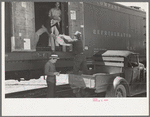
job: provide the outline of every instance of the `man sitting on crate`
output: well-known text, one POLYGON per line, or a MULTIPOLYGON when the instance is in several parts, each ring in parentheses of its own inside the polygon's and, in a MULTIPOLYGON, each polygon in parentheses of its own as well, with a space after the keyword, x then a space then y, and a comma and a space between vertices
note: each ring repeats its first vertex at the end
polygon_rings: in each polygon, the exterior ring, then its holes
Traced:
POLYGON ((45 75, 47 75, 47 80, 46 78, 48 88, 47 91, 47 95, 48 99, 50 97, 55 97, 55 93, 56 81, 56 74, 58 77, 60 73, 58 72, 56 72, 55 64, 57 61, 57 59, 59 59, 58 55, 54 54, 53 54, 49 57, 49 61, 45 64, 45 75))

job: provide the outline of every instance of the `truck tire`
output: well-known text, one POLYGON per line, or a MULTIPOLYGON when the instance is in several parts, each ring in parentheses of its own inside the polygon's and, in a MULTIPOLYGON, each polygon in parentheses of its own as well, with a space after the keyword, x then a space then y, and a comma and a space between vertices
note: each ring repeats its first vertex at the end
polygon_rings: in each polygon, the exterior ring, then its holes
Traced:
POLYGON ((109 90, 107 90, 105 97, 126 97, 127 96, 127 92, 125 86, 122 84, 118 84, 114 90, 114 87, 113 86, 109 87, 109 90))
POLYGON ((115 93, 115 97, 126 97, 126 87, 125 89, 124 85, 120 84, 116 87, 115 93))

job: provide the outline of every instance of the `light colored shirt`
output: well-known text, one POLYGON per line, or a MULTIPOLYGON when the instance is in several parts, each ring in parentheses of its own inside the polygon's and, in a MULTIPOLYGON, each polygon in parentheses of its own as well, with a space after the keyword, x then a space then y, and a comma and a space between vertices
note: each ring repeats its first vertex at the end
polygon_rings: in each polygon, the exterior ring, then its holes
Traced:
POLYGON ((61 15, 61 10, 56 8, 52 8, 49 12, 49 16, 53 19, 55 20, 59 20, 61 15))

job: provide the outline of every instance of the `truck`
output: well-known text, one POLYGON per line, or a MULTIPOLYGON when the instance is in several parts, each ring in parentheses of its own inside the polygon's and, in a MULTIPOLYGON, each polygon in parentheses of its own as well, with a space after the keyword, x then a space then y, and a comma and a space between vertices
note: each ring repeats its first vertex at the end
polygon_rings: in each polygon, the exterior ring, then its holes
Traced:
MULTIPOLYGON (((132 51, 139 54, 140 61, 146 65, 146 12, 142 11, 142 10, 124 6, 115 3, 109 2, 99 2, 101 1, 90 2, 60 2, 60 7, 62 14, 60 25, 63 34, 68 35, 72 37, 75 31, 79 30, 82 34, 83 41, 83 45, 85 50, 84 52, 87 58, 88 68, 90 68, 93 66, 92 59, 93 55, 99 51, 112 50, 125 50, 132 51)), ((35 33, 41 26, 45 20, 44 20, 48 15, 49 10, 54 7, 55 2, 27 2, 21 1, 19 2, 14 1, 10 2, 5 2, 5 47, 5 80, 11 79, 20 80, 20 78, 24 78, 26 80, 33 79, 37 79, 44 75, 44 66, 52 52, 48 46, 45 46, 48 40, 43 39, 38 41, 38 45, 35 39, 35 33), (37 46, 41 44, 43 46, 37 46)), ((56 64, 56 69, 64 74, 73 69, 73 60, 74 56, 73 54, 73 50, 67 47, 60 47, 59 51, 56 51, 60 58, 56 64)))
POLYGON ((146 70, 143 64, 139 63, 139 54, 130 51, 114 50, 106 50, 108 51, 103 51, 95 54, 93 58, 93 69, 89 70, 89 74, 84 75, 86 74, 79 75, 69 74, 69 83, 73 89, 77 89, 78 87, 78 91, 76 92, 76 96, 80 96, 87 97, 94 91, 94 93, 98 96, 99 94, 103 94, 100 96, 111 97, 128 97, 147 92, 146 91, 146 70))

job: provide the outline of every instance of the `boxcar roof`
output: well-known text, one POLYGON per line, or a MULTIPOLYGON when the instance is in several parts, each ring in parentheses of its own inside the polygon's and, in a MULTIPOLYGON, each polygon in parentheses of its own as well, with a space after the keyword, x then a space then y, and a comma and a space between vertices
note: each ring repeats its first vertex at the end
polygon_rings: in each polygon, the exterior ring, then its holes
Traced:
POLYGON ((124 50, 108 50, 101 54, 103 56, 112 56, 125 57, 129 56, 131 54, 138 54, 130 51, 124 50))

